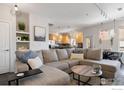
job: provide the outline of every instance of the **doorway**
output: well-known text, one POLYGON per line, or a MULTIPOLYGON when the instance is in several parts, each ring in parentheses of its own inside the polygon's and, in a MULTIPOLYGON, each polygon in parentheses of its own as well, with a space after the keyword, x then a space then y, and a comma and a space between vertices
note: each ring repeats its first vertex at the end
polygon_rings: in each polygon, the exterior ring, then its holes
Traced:
POLYGON ((2 73, 9 72, 10 64, 10 24, 6 22, 2 21, 0 21, 0 73, 2 73))

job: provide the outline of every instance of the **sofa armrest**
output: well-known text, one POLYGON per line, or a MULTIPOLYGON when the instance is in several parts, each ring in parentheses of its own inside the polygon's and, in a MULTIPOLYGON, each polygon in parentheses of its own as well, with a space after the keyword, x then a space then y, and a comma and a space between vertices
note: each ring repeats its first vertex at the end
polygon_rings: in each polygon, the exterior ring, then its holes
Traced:
POLYGON ((27 71, 29 70, 29 66, 25 63, 23 63, 18 60, 16 60, 16 72, 20 72, 27 71))
POLYGON ((92 66, 94 64, 98 64, 102 66, 103 75, 106 77, 111 77, 112 78, 116 76, 116 75, 120 70, 120 62, 119 61, 111 60, 104 60, 98 61, 86 59, 85 59, 81 62, 79 63, 82 65, 88 65, 92 66))
MULTIPOLYGON (((84 60, 81 62, 79 63, 83 65, 88 65, 93 66, 93 64, 98 64, 102 66, 102 69, 107 71, 114 72, 114 73, 119 69, 120 65, 118 66, 114 66, 113 63, 114 65, 114 60, 112 65, 111 63, 110 65, 109 61, 112 63, 111 60, 108 60, 107 59, 105 64, 104 60, 99 61, 91 60, 84 60)), ((118 61, 118 63, 119 63, 119 62, 118 61)))

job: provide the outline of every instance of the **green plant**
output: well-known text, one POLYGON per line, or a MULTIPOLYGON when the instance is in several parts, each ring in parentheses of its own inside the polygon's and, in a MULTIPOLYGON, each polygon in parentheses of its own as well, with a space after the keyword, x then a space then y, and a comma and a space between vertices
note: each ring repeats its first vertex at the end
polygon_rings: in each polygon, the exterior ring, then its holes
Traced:
POLYGON ((25 23, 23 22, 19 22, 18 24, 19 30, 25 30, 25 23))
POLYGON ((29 41, 29 36, 26 35, 22 35, 21 38, 22 41, 29 41))

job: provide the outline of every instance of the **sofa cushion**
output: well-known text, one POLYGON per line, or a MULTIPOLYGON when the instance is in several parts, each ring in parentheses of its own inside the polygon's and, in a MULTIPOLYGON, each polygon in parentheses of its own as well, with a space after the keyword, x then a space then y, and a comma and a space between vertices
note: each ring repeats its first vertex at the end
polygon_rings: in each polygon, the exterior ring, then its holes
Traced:
POLYGON ((59 60, 64 60, 69 58, 68 54, 66 50, 67 49, 57 49, 57 53, 59 60))
POLYGON ((63 63, 67 63, 69 66, 70 67, 74 66, 79 64, 81 60, 77 59, 69 59, 67 60, 62 60, 58 62, 63 63))
POLYGON ((87 54, 86 53, 87 57, 85 58, 90 59, 97 60, 101 60, 103 58, 102 55, 102 50, 100 49, 88 49, 87 54))
POLYGON ((35 57, 37 58, 28 59, 28 63, 32 69, 36 69, 41 67, 43 64, 43 63, 39 57, 35 57))
POLYGON ((28 62, 28 59, 37 57, 38 56, 36 52, 32 51, 16 51, 16 55, 19 60, 24 63, 28 62))
POLYGON ((20 72, 27 71, 29 70, 29 66, 25 63, 20 62, 17 58, 16 63, 16 72, 20 72))
POLYGON ((16 51, 15 54, 16 54, 16 58, 20 61, 21 61, 20 58, 21 60, 21 56, 27 52, 29 51, 16 51))
POLYGON ((84 55, 85 60, 87 57, 87 50, 89 49, 77 48, 74 50, 74 53, 80 53, 78 54, 83 53, 84 55))
POLYGON ((84 58, 84 54, 82 53, 83 54, 71 53, 70 59, 76 59, 83 60, 84 58))
POLYGON ((36 52, 38 56, 41 60, 43 63, 43 59, 42 52, 41 50, 37 51, 34 52, 36 52))
POLYGON ((43 65, 41 69, 41 70, 44 72, 37 75, 35 75, 21 79, 20 81, 20 85, 65 85, 70 84, 70 76, 66 73, 58 69, 48 66, 43 65))
POLYGON ((119 71, 120 69, 120 65, 121 65, 119 61, 113 60, 102 60, 98 61, 89 59, 85 59, 79 64, 90 65, 92 66, 94 64, 100 64, 101 65, 103 70, 113 72, 119 71))
MULTIPOLYGON (((119 61, 115 60, 102 60, 99 62, 105 66, 107 65, 115 68, 115 71, 119 71, 120 69, 121 63, 119 61)), ((111 69, 112 72, 112 69, 110 68, 103 67, 105 68, 103 69, 107 69, 109 72, 110 70, 111 69)))
POLYGON ((59 62, 52 62, 50 63, 46 63, 45 65, 57 68, 64 71, 65 70, 69 69, 69 65, 67 63, 59 62))
POLYGON ((56 50, 44 50, 42 51, 43 59, 45 63, 54 62, 58 61, 58 57, 56 53, 56 50))

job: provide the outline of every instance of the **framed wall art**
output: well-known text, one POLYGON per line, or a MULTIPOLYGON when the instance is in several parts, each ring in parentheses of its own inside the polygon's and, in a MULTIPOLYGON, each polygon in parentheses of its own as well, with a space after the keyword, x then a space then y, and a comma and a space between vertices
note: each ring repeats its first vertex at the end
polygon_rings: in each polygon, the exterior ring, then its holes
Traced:
POLYGON ((34 41, 46 41, 46 28, 41 26, 34 26, 34 41))

